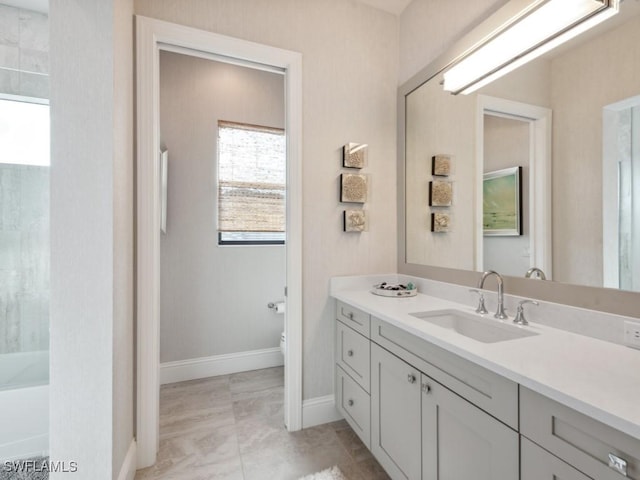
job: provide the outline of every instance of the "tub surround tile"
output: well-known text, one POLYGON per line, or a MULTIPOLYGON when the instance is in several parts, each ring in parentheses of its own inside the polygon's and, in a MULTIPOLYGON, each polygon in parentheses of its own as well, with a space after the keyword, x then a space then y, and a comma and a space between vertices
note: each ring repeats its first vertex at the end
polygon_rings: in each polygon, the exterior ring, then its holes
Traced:
POLYGON ((48 16, 42 13, 21 9, 19 12, 19 45, 22 49, 39 50, 37 51, 49 52, 49 35, 48 16))
POLYGON ((19 52, 19 69, 23 71, 32 73, 49 74, 49 53, 43 51, 23 48, 19 52))
POLYGON ((20 14, 19 9, 12 7, 0 4, 0 45, 7 45, 18 46, 19 42, 20 14))
POLYGON ((19 69, 20 58, 19 47, 14 45, 8 45, 0 44, 0 68, 19 69))
POLYGON ((0 68, 0 93, 4 93, 14 95, 19 95, 20 91, 20 76, 18 71, 8 70, 0 68))
POLYGON ((19 74, 19 94, 25 96, 39 98, 49 98, 49 91, 50 85, 49 76, 20 71, 19 74))
POLYGON ((40 98, 49 98, 49 39, 48 16, 44 14, 0 4, 0 93, 40 98))

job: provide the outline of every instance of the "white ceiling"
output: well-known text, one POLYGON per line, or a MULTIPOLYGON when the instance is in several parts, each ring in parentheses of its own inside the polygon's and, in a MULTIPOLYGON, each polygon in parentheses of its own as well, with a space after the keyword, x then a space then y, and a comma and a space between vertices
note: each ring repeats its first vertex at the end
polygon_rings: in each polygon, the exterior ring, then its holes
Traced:
POLYGON ((412 0, 357 0, 360 2, 385 11, 392 13, 399 16, 402 12, 412 0))
POLYGON ((30 10, 46 13, 48 13, 49 8, 49 4, 48 0, 0 0, 0 4, 4 4, 10 6, 30 10))

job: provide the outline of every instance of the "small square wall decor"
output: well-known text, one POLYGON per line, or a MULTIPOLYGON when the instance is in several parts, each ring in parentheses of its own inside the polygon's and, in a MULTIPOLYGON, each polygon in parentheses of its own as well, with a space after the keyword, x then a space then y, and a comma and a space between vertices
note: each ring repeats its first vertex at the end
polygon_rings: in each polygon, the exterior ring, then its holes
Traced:
POLYGON ((343 167, 350 168, 360 169, 366 166, 367 162, 367 156, 368 144, 349 143, 344 146, 343 153, 343 167))
POLYGON ((432 176, 449 176, 451 172, 451 157, 448 155, 439 154, 432 157, 432 176))
POLYGON ((344 232, 356 232, 356 233, 368 231, 368 218, 366 210, 345 210, 343 213, 343 224, 344 232))
POLYGON ((430 182, 429 183, 429 206, 451 206, 452 202, 452 183, 448 181, 435 180, 430 182))
POLYGON ((431 213, 431 232, 438 233, 445 233, 450 231, 450 218, 449 214, 443 213, 431 213))
POLYGON ((341 197, 339 201, 349 203, 365 203, 367 199, 368 179, 367 175, 359 174, 341 174, 341 197))

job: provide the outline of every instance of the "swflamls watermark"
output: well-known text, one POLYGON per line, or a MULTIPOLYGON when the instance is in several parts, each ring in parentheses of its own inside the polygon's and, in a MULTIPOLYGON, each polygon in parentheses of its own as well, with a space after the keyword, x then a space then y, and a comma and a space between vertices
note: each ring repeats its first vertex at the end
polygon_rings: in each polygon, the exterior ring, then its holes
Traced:
POLYGON ((74 461, 54 461, 38 459, 25 460, 5 461, 0 467, 0 473, 41 473, 45 472, 52 473, 74 473, 78 471, 78 463, 74 461))

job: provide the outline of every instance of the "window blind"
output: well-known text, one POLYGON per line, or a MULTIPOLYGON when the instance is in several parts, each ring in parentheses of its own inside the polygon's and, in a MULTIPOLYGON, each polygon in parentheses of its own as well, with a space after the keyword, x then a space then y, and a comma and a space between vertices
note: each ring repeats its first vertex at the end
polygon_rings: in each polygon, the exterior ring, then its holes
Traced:
POLYGON ((220 121, 218 125, 218 231, 223 232, 285 232, 286 157, 286 146, 284 130, 274 128, 220 121))

